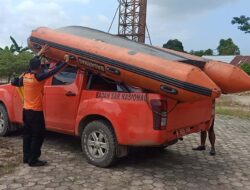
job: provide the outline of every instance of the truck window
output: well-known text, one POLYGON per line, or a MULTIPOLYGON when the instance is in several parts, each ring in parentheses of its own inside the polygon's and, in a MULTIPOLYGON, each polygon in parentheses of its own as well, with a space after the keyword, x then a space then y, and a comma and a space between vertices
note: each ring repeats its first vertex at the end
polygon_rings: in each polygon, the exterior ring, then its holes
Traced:
POLYGON ((123 85, 117 82, 107 78, 97 75, 93 74, 89 74, 88 81, 87 89, 91 90, 102 91, 106 91, 123 92, 129 92, 127 88, 123 85))
POLYGON ((76 77, 77 73, 77 68, 70 66, 68 66, 65 68, 60 72, 53 76, 52 83, 52 85, 68 85, 73 83, 76 77))

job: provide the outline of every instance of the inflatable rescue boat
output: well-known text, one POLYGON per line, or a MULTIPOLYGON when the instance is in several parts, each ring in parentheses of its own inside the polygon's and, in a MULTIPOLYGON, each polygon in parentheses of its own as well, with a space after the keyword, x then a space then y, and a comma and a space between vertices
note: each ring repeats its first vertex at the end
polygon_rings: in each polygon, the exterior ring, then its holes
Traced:
POLYGON ((186 61, 187 64, 190 64, 198 67, 204 71, 220 88, 224 94, 235 93, 243 92, 246 91, 250 91, 250 76, 241 69, 239 67, 229 64, 217 61, 209 60, 196 56, 185 53, 167 49, 160 48, 163 50, 173 55, 182 57, 189 60, 190 61, 186 61))
POLYGON ((214 99, 219 97, 221 93, 220 88, 200 69, 194 65, 180 64, 178 62, 186 63, 191 60, 179 55, 175 55, 154 47, 138 43, 116 36, 96 30, 88 28, 75 26, 57 29, 39 28, 33 31, 28 41, 31 49, 37 52, 43 45, 48 44, 50 48, 45 56, 55 61, 62 60, 65 54, 69 54, 71 58, 71 63, 83 69, 87 69, 114 80, 126 83, 130 85, 137 86, 150 91, 162 94, 180 101, 195 101, 203 99, 214 99))

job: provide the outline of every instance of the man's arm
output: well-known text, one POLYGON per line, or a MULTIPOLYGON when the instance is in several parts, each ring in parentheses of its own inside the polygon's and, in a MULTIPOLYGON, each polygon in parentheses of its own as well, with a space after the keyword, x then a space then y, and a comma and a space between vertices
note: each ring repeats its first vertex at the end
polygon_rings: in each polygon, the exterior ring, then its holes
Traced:
POLYGON ((36 55, 37 57, 41 57, 42 56, 48 51, 49 47, 47 44, 45 44, 36 55))
POLYGON ((60 62, 53 70, 43 73, 37 73, 35 76, 38 81, 42 81, 54 75, 58 72, 68 64, 67 62, 60 62))
POLYGON ((14 78, 12 81, 11 79, 11 84, 12 86, 21 87, 23 86, 23 77, 19 78, 18 77, 14 78))
POLYGON ((35 75, 36 79, 39 81, 45 80, 46 79, 54 75, 64 67, 68 64, 70 57, 69 59, 69 55, 65 55, 64 58, 65 61, 59 62, 59 63, 56 67, 56 68, 48 72, 43 73, 39 73, 35 75))

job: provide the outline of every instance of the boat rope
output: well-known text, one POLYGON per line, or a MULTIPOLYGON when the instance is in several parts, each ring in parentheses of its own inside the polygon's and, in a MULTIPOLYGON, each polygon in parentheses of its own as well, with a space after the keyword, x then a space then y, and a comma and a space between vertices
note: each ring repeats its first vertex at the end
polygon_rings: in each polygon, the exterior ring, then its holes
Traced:
POLYGON ((114 22, 115 19, 120 6, 120 3, 117 8, 114 16, 112 20, 111 24, 109 28, 108 33, 110 33, 110 31, 114 22))

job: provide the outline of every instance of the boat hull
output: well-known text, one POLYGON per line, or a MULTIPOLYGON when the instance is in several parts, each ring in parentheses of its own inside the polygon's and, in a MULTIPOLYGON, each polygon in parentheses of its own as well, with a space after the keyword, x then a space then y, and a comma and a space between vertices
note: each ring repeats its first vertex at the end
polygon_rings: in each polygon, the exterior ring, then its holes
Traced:
POLYGON ((191 64, 200 68, 217 84, 220 88, 223 94, 238 93, 246 91, 250 91, 250 76, 245 72, 241 69, 239 67, 229 64, 217 61, 207 60, 203 58, 185 53, 167 49, 164 49, 164 51, 170 52, 175 55, 179 55, 187 59, 192 60, 198 64, 191 64))
POLYGON ((101 75, 117 81, 123 82, 130 85, 137 86, 150 91, 162 94, 174 99, 185 102, 190 101, 197 101, 203 99, 214 99, 220 96, 220 89, 203 71, 196 67, 189 65, 182 65, 178 64, 178 59, 183 59, 180 57, 169 56, 171 60, 161 58, 166 55, 161 52, 159 57, 150 52, 156 49, 152 49, 139 43, 138 48, 136 43, 108 34, 98 31, 86 28, 74 28, 69 31, 73 31, 73 35, 66 30, 60 31, 47 28, 39 28, 33 31, 29 40, 29 45, 34 51, 38 51, 42 45, 47 44, 50 46, 49 50, 46 54, 47 57, 55 61, 62 60, 65 54, 69 54, 72 58, 71 63, 83 69, 90 70, 101 75), (132 43, 131 48, 121 46, 112 44, 112 40, 124 40, 124 43, 132 43), (89 35, 94 35, 91 33, 96 33, 93 40, 90 36, 85 37, 85 32, 89 35), (140 48, 144 47, 147 48, 146 52, 140 52, 140 48), (77 32, 82 32, 80 37, 77 32))
POLYGON ((248 91, 250 91, 250 78, 248 74, 241 69, 239 67, 224 63, 216 61, 210 61, 208 62, 207 62, 204 68, 204 72, 219 86, 224 94, 237 93, 248 91))

